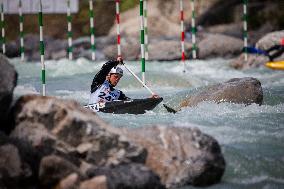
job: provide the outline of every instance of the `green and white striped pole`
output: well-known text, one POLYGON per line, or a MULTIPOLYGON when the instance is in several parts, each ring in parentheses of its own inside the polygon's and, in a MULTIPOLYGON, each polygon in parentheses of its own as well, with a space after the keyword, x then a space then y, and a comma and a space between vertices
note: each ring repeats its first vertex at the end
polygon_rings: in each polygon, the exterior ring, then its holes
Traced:
POLYGON ((22 12, 22 0, 19 0, 19 22, 20 26, 19 24, 20 34, 20 47, 21 61, 23 62, 25 57, 24 52, 24 37, 23 26, 24 18, 22 12))
POLYGON ((244 51, 245 55, 244 53, 245 61, 249 60, 248 59, 248 49, 247 51, 248 43, 248 39, 247 24, 248 15, 247 14, 247 8, 248 0, 243 0, 243 30, 244 46, 244 51))
POLYGON ((149 59, 148 46, 148 31, 147 16, 148 16, 147 9, 147 0, 144 0, 144 8, 143 6, 144 10, 144 21, 145 37, 145 60, 148 60, 149 59))
POLYGON ((192 17, 192 24, 191 22, 192 30, 192 55, 193 59, 196 59, 197 57, 197 52, 196 37, 196 33, 197 31, 195 23, 195 0, 191 0, 192 17))
POLYGON ((145 54, 144 37, 144 24, 143 7, 143 0, 140 0, 140 34, 141 50, 141 57, 142 73, 142 80, 145 85, 145 54))
POLYGON ((74 59, 73 58, 73 53, 72 38, 73 34, 72 33, 72 19, 70 5, 70 0, 67 0, 67 14, 68 30, 68 34, 67 32, 68 40, 68 47, 67 51, 69 59, 70 60, 74 59))
POLYGON ((2 1, 1 6, 1 37, 2 49, 2 53, 5 54, 6 52, 6 48, 5 41, 6 43, 5 36, 5 26, 4 11, 4 6, 2 1))
POLYGON ((93 0, 89 0, 89 10, 90 24, 91 42, 92 58, 93 62, 94 61, 96 57, 95 56, 96 47, 95 44, 95 35, 94 20, 94 15, 93 4, 93 0))
POLYGON ((42 95, 45 96, 46 96, 46 80, 45 76, 46 72, 45 71, 44 54, 44 49, 43 32, 43 20, 42 5, 42 1, 40 0, 39 9, 40 9, 39 12, 38 16, 39 18, 40 40, 40 56, 42 68, 41 76, 42 84, 42 95))

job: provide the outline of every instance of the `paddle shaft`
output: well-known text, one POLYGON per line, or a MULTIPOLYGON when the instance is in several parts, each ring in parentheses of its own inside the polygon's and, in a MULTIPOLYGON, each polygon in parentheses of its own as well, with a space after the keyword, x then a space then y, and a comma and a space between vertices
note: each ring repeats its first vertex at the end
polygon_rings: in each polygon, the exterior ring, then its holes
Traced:
MULTIPOLYGON (((139 77, 131 70, 123 63, 122 63, 127 70, 142 84, 153 96, 155 94, 149 87, 145 85, 139 77)), ((171 113, 176 113, 177 111, 170 107, 165 104, 163 104, 167 111, 171 113)))
POLYGON ((141 83, 153 96, 155 94, 148 86, 144 84, 142 80, 131 70, 124 64, 123 64, 126 69, 141 83))

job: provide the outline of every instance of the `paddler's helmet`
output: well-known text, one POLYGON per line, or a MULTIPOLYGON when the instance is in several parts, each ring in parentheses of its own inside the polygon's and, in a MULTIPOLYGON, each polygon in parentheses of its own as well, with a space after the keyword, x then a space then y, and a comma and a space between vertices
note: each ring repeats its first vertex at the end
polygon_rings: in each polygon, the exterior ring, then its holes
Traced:
POLYGON ((115 67, 111 69, 109 73, 110 74, 121 74, 119 75, 123 76, 123 70, 119 67, 115 67))

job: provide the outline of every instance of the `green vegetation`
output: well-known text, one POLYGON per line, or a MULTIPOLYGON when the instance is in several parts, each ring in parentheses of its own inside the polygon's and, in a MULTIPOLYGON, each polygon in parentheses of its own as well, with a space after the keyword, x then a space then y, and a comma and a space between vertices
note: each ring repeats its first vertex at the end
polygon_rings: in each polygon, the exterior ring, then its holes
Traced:
POLYGON ((121 8, 120 6, 121 12, 123 12, 135 7, 135 6, 139 4, 139 0, 122 0, 121 3, 121 8))

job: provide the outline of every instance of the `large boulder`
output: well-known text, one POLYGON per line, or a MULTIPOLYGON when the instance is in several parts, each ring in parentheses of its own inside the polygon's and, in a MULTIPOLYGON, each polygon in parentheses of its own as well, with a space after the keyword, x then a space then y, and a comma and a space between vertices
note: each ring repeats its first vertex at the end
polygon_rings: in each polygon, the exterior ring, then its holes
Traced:
POLYGON ((36 177, 37 177, 39 162, 39 153, 26 141, 16 139, 7 137, 6 135, 0 132, 0 154, 1 152, 0 159, 0 188, 31 188, 37 181, 36 177))
MULTIPOLYGON (((149 45, 149 59, 152 60, 158 60, 162 61, 171 60, 180 60, 181 58, 181 45, 179 39, 173 39, 163 40, 155 39, 157 40, 153 40, 149 45)), ((189 56, 188 52, 191 52, 192 45, 188 42, 185 42, 185 54, 186 58, 189 58, 190 54, 189 56)))
POLYGON ((146 165, 149 167, 161 177, 162 183, 166 185, 167 188, 179 187, 191 184, 195 186, 206 186, 218 183, 221 179, 225 169, 225 161, 218 143, 215 139, 199 131, 201 130, 182 127, 151 126, 153 127, 146 127, 135 129, 126 129, 124 131, 131 140, 145 147, 148 151, 148 155, 146 165))
POLYGON ((63 158, 54 155, 50 155, 50 156, 43 157, 40 164, 39 172, 39 176, 40 184, 42 188, 51 188, 58 183, 63 179, 72 174, 80 175, 79 170, 79 168, 77 167, 72 163, 63 158))
POLYGON ((260 81, 254 78, 234 78, 222 83, 217 84, 206 88, 195 94, 190 96, 185 99, 180 103, 180 107, 195 106, 199 103, 205 101, 212 101, 217 103, 226 102, 235 103, 239 103, 248 105, 254 103, 261 105, 263 101, 263 93, 260 81))
MULTIPOLYGON (((39 183, 42 188, 50 188, 57 187, 62 189, 69 186, 86 187, 93 183, 93 177, 100 175, 105 175, 109 188, 118 188, 122 186, 129 188, 146 188, 150 187, 157 188, 163 188, 159 178, 156 174, 144 165, 146 160, 147 154, 146 149, 130 140, 123 135, 120 130, 112 127, 103 121, 93 112, 82 107, 74 101, 70 101, 60 100, 53 97, 47 97, 32 95, 27 95, 19 98, 13 108, 15 123, 15 128, 9 136, 21 141, 27 141, 33 149, 36 149, 39 153, 35 161, 37 169, 33 170, 33 174, 38 175, 39 183), (83 181, 85 184, 79 184, 83 181), (135 180, 138 182, 131 182, 135 180)), ((103 185, 107 182, 95 180, 103 185)))
POLYGON ((106 176, 107 180, 106 181, 108 189, 127 188, 143 189, 147 188, 158 189, 162 189, 165 187, 161 184, 159 176, 153 172, 153 171, 141 164, 131 163, 133 164, 125 164, 114 167, 107 167, 91 170, 89 170, 88 175, 88 176, 96 178, 96 177, 101 176, 106 176))
POLYGON ((231 58, 235 56, 240 54, 242 52, 243 44, 242 40, 232 37, 220 34, 206 34, 204 38, 199 44, 198 42, 198 47, 199 51, 198 56, 200 59, 204 59, 208 58, 217 57, 231 58))
POLYGON ((265 50, 277 44, 280 44, 281 39, 284 38, 284 30, 280 30, 282 31, 277 31, 269 33, 264 36, 256 43, 256 47, 261 49, 265 50))
POLYGON ((9 126, 6 122, 8 118, 9 109, 13 98, 13 91, 17 83, 17 73, 14 67, 10 64, 8 60, 4 55, 0 54, 0 126, 0 130, 5 131, 9 130, 9 126))
POLYGON ((23 96, 16 102, 14 110, 16 128, 11 135, 18 138, 23 138, 31 142, 34 146, 42 144, 43 145, 49 144, 53 149, 55 148, 59 151, 69 154, 74 151, 82 156, 86 161, 98 166, 113 165, 117 165, 121 163, 137 162, 141 163, 145 162, 146 154, 145 149, 130 142, 124 137, 122 135, 116 134, 116 129, 110 126, 99 118, 95 113, 84 108, 74 101, 65 101, 57 99, 53 97, 47 97, 32 95, 26 95, 28 96, 23 96), (44 131, 42 135, 40 131, 44 131))

